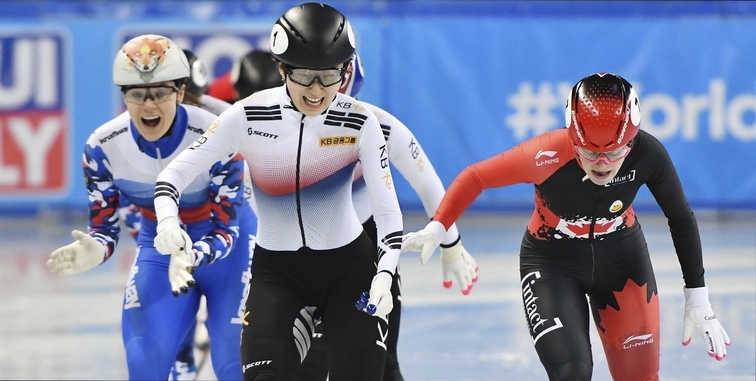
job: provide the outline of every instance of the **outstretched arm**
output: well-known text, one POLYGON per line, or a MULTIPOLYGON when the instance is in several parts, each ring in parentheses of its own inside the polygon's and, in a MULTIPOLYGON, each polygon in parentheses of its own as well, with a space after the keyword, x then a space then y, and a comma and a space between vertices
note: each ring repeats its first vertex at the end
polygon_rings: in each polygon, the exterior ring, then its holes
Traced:
MULTIPOLYGON (((480 194, 484 189, 499 185, 507 185, 506 181, 502 180, 509 164, 506 159, 508 151, 481 162, 476 163, 463 170, 454 180, 444 196, 431 222, 421 231, 409 233, 403 238, 402 251, 419 251, 421 254, 420 258, 422 263, 426 263, 447 233, 448 229, 480 194)), ((467 287, 466 292, 471 291, 467 287)), ((460 283, 467 280, 463 279, 460 283)))
MULTIPOLYGON (((375 107, 376 115, 380 114, 379 118, 384 136, 387 141, 390 160, 412 187, 420 198, 429 219, 433 217, 445 193, 444 187, 431 162, 425 153, 420 143, 409 129, 397 119, 387 112, 375 107)), ((444 288, 450 288, 455 278, 463 294, 468 295, 478 278, 477 272, 478 268, 476 262, 463 246, 456 224, 452 223, 440 241, 443 282, 444 288)))
MULTIPOLYGON (((379 119, 388 148, 390 161, 408 182, 420 199, 428 218, 433 218, 445 192, 445 188, 432 163, 425 153, 419 141, 407 126, 387 112, 375 107, 377 116, 380 112, 379 119)), ((459 234, 456 225, 452 224, 441 243, 445 245, 452 245, 458 240, 459 234)))
POLYGON ((88 233, 77 230, 72 231, 72 236, 76 241, 58 249, 53 252, 47 262, 49 269, 59 275, 70 275, 88 270, 104 262, 114 253, 119 236, 120 228, 118 224, 118 202, 120 193, 113 183, 107 158, 100 147, 95 144, 87 143, 83 157, 83 168, 86 185, 89 196, 89 226, 88 233))

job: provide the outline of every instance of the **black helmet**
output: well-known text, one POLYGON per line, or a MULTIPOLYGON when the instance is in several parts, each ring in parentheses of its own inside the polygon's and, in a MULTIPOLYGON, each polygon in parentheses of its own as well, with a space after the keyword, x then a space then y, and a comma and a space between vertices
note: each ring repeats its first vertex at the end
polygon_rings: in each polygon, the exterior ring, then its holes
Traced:
POLYGON ((231 80, 237 93, 239 98, 245 98, 258 91, 282 85, 281 75, 278 70, 278 65, 274 60, 270 52, 258 50, 253 50, 242 57, 235 65, 232 71, 231 80))
POLYGON ((273 27, 270 37, 270 50, 276 59, 292 67, 319 69, 335 67, 349 60, 354 52, 356 46, 354 33, 350 24, 344 15, 329 5, 317 3, 305 3, 288 10, 281 16, 273 27))
POLYGON ((190 75, 186 83, 186 91, 195 96, 195 97, 199 97, 204 94, 205 94, 209 86, 209 78, 205 67, 193 52, 187 49, 182 49, 188 61, 190 69, 190 75))

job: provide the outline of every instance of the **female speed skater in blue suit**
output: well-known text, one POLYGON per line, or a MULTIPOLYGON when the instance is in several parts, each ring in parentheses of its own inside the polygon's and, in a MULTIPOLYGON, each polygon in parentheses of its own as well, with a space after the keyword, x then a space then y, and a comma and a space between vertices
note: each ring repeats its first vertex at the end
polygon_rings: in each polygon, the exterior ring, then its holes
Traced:
POLYGON ((109 258, 115 250, 120 230, 118 217, 119 197, 123 196, 140 209, 141 217, 136 259, 130 271, 125 291, 122 318, 123 337, 130 379, 166 379, 174 363, 179 346, 194 322, 201 295, 206 296, 208 311, 207 329, 211 338, 212 364, 218 379, 241 380, 239 338, 249 280, 249 272, 257 222, 251 208, 244 197, 244 160, 236 153, 213 164, 208 172, 196 178, 182 194, 178 212, 182 225, 194 243, 191 249, 194 287, 171 291, 169 276, 177 265, 170 256, 160 254, 154 247, 157 225, 153 204, 155 182, 160 171, 183 150, 199 139, 210 127, 216 115, 199 108, 180 104, 185 94, 185 80, 191 74, 186 56, 174 42, 164 36, 143 34, 127 42, 117 54, 113 69, 114 83, 121 88, 127 111, 99 127, 88 139, 83 156, 83 166, 89 198, 89 232, 72 231, 76 241, 53 252, 47 263, 51 271, 65 276, 91 269, 109 258))

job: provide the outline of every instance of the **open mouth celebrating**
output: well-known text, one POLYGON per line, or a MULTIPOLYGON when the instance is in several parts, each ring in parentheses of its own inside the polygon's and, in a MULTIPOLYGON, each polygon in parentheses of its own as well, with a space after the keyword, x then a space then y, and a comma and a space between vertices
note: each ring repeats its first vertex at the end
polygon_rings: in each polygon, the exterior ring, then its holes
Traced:
POLYGON ((142 124, 147 127, 152 128, 153 128, 157 127, 160 122, 161 118, 158 116, 151 116, 149 117, 142 117, 141 120, 142 124))
POLYGON ((306 96, 303 96, 303 99, 306 105, 311 108, 316 109, 321 106, 324 99, 323 97, 316 99, 310 98, 306 96))

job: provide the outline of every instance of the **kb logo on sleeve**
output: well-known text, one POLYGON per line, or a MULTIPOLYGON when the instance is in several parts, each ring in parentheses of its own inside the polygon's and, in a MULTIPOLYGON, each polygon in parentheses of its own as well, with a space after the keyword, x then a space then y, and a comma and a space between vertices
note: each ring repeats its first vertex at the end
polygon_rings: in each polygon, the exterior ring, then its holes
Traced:
POLYGON ((382 178, 384 179, 386 187, 389 189, 393 189, 393 183, 391 175, 389 168, 389 161, 387 147, 385 144, 379 148, 380 152, 380 158, 381 168, 383 168, 384 174, 382 178))

